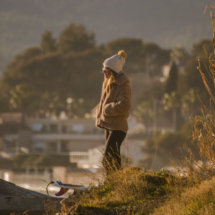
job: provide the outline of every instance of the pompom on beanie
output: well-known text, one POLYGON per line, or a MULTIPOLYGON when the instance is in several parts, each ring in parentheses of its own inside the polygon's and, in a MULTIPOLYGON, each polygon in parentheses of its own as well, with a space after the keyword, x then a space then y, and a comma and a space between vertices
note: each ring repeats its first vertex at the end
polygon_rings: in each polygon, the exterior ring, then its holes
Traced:
POLYGON ((103 63, 104 66, 106 66, 110 68, 117 73, 121 72, 124 64, 125 63, 125 59, 127 56, 126 52, 123 50, 122 50, 117 53, 119 54, 114 55, 111 57, 106 59, 103 63))

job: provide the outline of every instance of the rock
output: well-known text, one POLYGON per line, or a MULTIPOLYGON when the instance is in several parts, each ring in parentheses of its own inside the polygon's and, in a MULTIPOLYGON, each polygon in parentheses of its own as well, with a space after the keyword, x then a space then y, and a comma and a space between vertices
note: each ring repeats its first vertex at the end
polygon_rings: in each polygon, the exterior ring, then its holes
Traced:
POLYGON ((0 179, 0 214, 3 215, 14 213, 17 214, 21 214, 25 212, 25 213, 29 215, 34 214, 42 214, 46 211, 51 209, 52 205, 54 205, 56 211, 60 211, 60 206, 61 208, 60 202, 62 199, 52 197, 33 191, 17 186, 14 184, 0 179))

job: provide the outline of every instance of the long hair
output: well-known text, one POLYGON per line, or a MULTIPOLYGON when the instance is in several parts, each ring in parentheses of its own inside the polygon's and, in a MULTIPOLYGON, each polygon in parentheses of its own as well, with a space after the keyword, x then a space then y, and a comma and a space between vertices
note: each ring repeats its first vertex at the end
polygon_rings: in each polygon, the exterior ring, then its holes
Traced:
POLYGON ((118 74, 114 71, 110 69, 111 70, 111 74, 110 77, 106 78, 105 76, 102 88, 102 96, 103 94, 103 97, 106 92, 106 97, 109 96, 111 89, 111 84, 115 82, 115 75, 118 74))

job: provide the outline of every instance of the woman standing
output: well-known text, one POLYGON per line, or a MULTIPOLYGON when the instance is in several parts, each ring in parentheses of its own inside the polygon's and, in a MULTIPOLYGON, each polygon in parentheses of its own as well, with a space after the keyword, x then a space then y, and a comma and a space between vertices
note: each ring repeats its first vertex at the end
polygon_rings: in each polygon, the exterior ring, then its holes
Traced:
POLYGON ((96 113, 96 126, 102 129, 105 129, 105 134, 106 144, 103 161, 102 160, 103 165, 107 172, 121 168, 120 147, 125 137, 128 130, 128 126, 127 119, 129 115, 129 111, 131 106, 130 101, 131 95, 131 91, 128 78, 122 71, 123 66, 127 55, 123 50, 118 52, 118 54, 112 56, 104 61, 103 66, 102 72, 104 73, 104 80, 102 88, 102 92, 100 102, 97 108, 96 113))

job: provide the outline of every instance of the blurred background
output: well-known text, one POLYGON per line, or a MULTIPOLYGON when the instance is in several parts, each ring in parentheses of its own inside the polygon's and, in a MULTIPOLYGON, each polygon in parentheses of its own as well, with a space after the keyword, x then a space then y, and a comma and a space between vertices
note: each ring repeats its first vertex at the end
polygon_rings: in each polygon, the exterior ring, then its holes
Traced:
MULTIPOLYGON (((134 0, 111 0, 107 1, 95 0, 15 0, 0 0, 0 7, 0 156, 0 178, 17 183, 22 186, 43 190, 46 183, 52 180, 61 180, 68 183, 89 184, 89 180, 82 171, 92 172, 100 174, 101 168, 100 161, 105 142, 103 130, 95 128, 95 109, 100 99, 102 83, 104 79, 101 69, 104 60, 121 50, 125 50, 128 54, 124 68, 124 73, 131 79, 132 99, 132 106, 128 120, 130 129, 122 147, 123 158, 126 164, 136 165, 153 170, 170 166, 170 159, 177 159, 181 157, 181 150, 186 154, 190 147, 198 157, 198 150, 191 140, 192 123, 190 119, 195 116, 201 114, 201 104, 209 106, 209 97, 197 68, 197 58, 204 60, 207 56, 203 48, 209 53, 213 52, 212 37, 212 28, 209 9, 204 13, 205 7, 212 4, 213 0, 191 0, 187 1, 171 0, 134 0)), ((210 77, 205 69, 205 73, 210 85, 210 77)))

